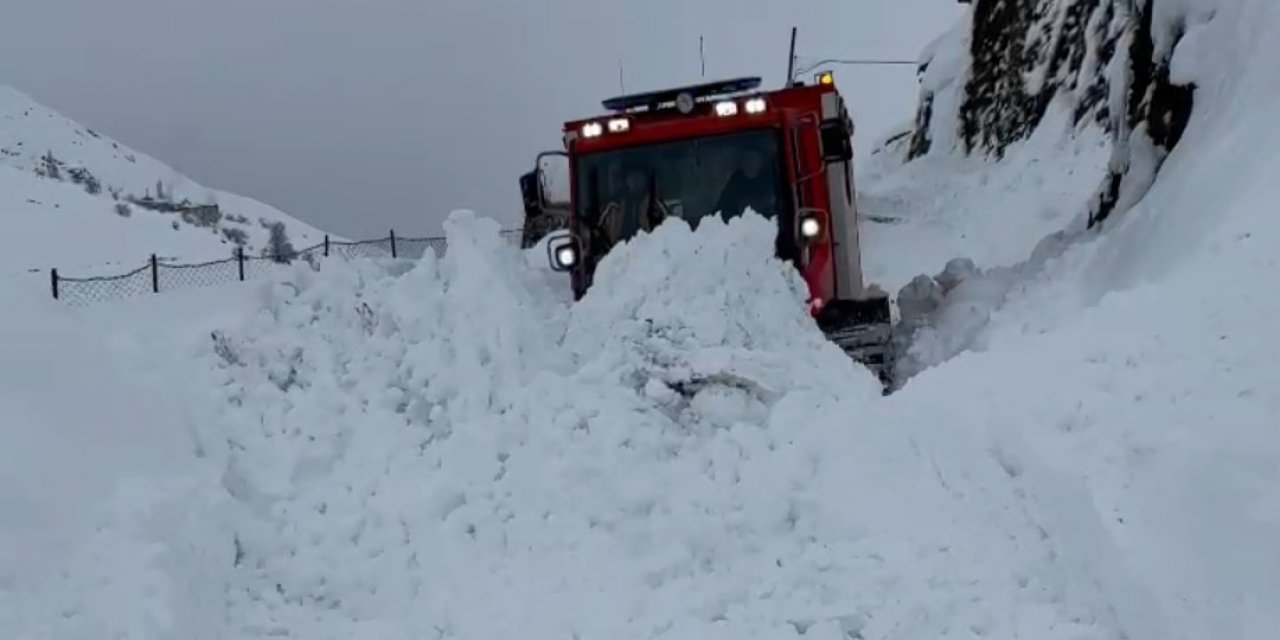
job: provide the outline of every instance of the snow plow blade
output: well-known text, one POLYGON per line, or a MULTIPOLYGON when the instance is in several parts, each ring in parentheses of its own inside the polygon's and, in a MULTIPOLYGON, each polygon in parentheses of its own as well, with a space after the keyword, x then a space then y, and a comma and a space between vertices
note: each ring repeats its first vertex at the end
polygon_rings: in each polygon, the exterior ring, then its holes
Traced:
POLYGON ((863 300, 834 300, 821 310, 816 319, 819 327, 827 337, 855 361, 867 367, 880 379, 886 396, 894 390, 893 368, 894 362, 892 347, 893 330, 889 300, 887 296, 877 296, 863 300))

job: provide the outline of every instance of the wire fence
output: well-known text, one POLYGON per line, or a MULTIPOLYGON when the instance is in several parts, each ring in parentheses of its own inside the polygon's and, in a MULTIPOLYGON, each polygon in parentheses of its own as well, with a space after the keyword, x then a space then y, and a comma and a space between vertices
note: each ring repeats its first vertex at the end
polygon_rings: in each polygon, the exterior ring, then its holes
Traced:
MULTIPOLYGON (((165 262, 152 253, 146 264, 124 274, 92 277, 65 277, 55 269, 50 269, 50 284, 53 297, 68 304, 80 306, 184 288, 211 286, 250 280, 266 275, 283 265, 303 261, 318 267, 320 260, 331 257, 350 259, 386 258, 412 260, 421 259, 429 249, 441 256, 447 247, 444 237, 399 237, 392 231, 388 237, 361 241, 331 241, 327 234, 321 243, 283 255, 248 256, 240 247, 231 258, 194 264, 178 264, 165 262)), ((522 242, 522 230, 501 231, 503 239, 518 245, 522 242)))

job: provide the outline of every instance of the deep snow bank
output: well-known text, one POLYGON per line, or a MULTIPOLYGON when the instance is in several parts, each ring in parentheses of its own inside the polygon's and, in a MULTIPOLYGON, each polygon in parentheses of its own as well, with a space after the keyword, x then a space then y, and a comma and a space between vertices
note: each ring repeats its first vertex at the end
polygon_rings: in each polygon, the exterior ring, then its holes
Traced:
POLYGON ((934 427, 887 420, 874 377, 849 362, 807 321, 798 280, 772 258, 772 227, 758 217, 702 224, 696 234, 675 222, 609 256, 588 298, 569 310, 564 291, 498 240, 496 224, 458 214, 448 224, 450 251, 396 274, 379 265, 326 263, 320 275, 300 266, 289 280, 267 289, 263 309, 245 324, 219 333, 206 360, 216 365, 229 447, 226 483, 241 505, 231 614, 246 638, 281 633, 310 637, 789 637, 1029 635, 1044 637, 1113 636, 1088 584, 1058 576, 1053 555, 1001 482, 1005 474, 992 456, 957 437, 925 444, 934 427))
POLYGON ((93 338, 90 326, 53 301, 22 291, 8 279, 0 278, 0 299, 5 300, 4 330, 0 335, 3 366, 0 370, 0 628, 14 640, 102 638, 220 638, 221 561, 230 554, 231 535, 220 536, 217 524, 216 475, 198 459, 190 434, 193 427, 180 405, 183 389, 160 389, 137 383, 136 373, 121 365, 118 356, 93 338))

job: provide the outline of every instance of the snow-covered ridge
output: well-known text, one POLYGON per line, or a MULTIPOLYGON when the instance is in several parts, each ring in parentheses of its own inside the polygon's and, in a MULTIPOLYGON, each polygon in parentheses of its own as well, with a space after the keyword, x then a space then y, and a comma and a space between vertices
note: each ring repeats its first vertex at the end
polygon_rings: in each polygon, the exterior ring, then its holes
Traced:
POLYGON ((259 254, 271 248, 273 233, 299 247, 322 241, 324 233, 260 202, 200 185, 160 162, 54 112, 11 87, 0 85, 0 231, 11 241, 0 254, 0 272, 5 275, 57 266, 74 275, 96 275, 132 269, 153 253, 168 261, 199 262, 229 257, 239 245, 249 254, 259 254))

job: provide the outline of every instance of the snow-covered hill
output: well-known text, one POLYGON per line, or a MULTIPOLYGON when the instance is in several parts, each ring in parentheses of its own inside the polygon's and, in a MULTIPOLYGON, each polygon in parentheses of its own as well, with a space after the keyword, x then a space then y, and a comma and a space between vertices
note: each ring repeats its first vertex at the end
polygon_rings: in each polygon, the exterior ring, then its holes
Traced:
POLYGON ((67 275, 115 274, 137 267, 153 252, 166 261, 197 262, 227 258, 241 244, 251 256, 271 247, 272 225, 283 224, 284 236, 296 249, 322 241, 324 233, 260 202, 202 186, 160 162, 62 116, 12 88, 0 84, 0 232, 8 241, 0 252, 0 276, 59 267, 67 275))

